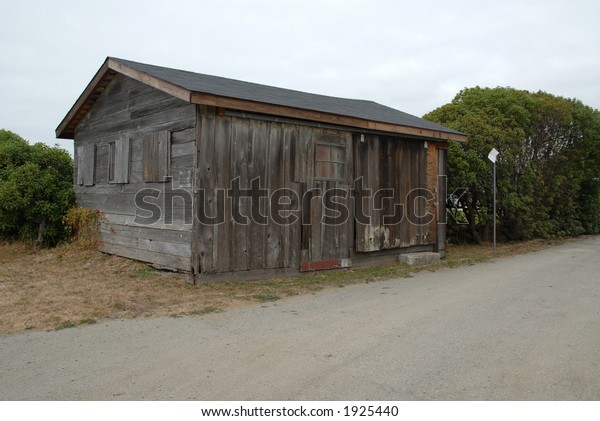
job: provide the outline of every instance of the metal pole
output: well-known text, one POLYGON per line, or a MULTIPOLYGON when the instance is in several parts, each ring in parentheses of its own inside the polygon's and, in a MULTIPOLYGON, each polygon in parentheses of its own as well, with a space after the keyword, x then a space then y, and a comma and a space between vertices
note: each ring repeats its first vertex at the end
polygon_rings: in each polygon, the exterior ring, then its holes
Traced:
POLYGON ((494 160, 493 167, 493 220, 493 250, 495 253, 496 249, 496 164, 494 160))

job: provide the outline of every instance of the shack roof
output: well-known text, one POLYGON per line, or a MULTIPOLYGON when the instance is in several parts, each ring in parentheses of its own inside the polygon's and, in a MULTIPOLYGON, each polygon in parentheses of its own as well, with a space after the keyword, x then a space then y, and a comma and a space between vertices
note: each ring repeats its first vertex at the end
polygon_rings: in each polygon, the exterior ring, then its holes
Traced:
POLYGON ((279 116, 379 131, 444 140, 466 141, 466 136, 459 132, 415 116, 372 101, 341 98, 298 91, 181 70, 157 66, 116 58, 108 57, 102 66, 55 131, 58 138, 73 138, 76 126, 92 107, 95 101, 115 75, 120 73, 163 91, 188 102, 231 109, 279 116))

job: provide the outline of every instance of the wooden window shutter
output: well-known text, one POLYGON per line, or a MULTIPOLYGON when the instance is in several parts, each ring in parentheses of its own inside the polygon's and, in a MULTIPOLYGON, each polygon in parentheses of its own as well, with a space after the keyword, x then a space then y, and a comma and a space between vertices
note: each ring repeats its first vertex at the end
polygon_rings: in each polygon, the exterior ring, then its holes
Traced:
POLYGON ((76 147, 77 173, 76 183, 79 185, 90 186, 94 186, 95 157, 95 150, 96 152, 95 144, 88 144, 82 145, 76 147))
POLYGON ((115 175, 116 155, 116 142, 110 142, 109 144, 108 163, 108 181, 109 183, 113 183, 115 179, 115 175))
POLYGON ((162 131, 158 133, 158 163, 157 167, 158 175, 158 181, 165 181, 163 178, 170 175, 170 157, 171 135, 169 131, 162 131))
POLYGON ((130 140, 128 137, 124 137, 116 141, 114 145, 114 164, 113 183, 129 183, 129 169, 130 147, 130 140))
POLYGON ((85 149, 83 145, 79 146, 78 145, 75 149, 77 169, 76 178, 76 184, 79 185, 84 185, 84 156, 85 154, 84 149, 85 149))
POLYGON ((85 153, 84 170, 84 186, 93 186, 95 181, 95 170, 96 148, 96 144, 88 144, 84 146, 85 153))
POLYGON ((170 150, 171 138, 169 130, 155 133, 149 133, 144 136, 143 155, 143 179, 147 182, 165 182, 164 177, 168 176, 170 172, 170 150))
POLYGON ((156 181, 155 178, 156 171, 155 169, 157 151, 156 148, 156 141, 157 133, 149 133, 144 136, 143 143, 143 180, 147 182, 151 182, 156 181))

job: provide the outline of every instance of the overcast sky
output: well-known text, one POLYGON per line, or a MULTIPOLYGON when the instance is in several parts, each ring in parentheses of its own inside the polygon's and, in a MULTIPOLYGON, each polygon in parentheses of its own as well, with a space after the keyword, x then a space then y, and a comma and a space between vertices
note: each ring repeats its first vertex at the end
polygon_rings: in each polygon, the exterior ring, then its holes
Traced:
POLYGON ((30 141, 42 141, 72 150, 72 141, 55 139, 55 129, 106 58, 112 56, 159 65, 328 95, 372 100, 420 116, 450 101, 461 89, 478 85, 487 87, 506 86, 576 98, 595 108, 600 108, 600 0, 488 1, 352 1, 274 1, 125 1, 54 1, 0 0, 0 127, 16 132, 30 141))

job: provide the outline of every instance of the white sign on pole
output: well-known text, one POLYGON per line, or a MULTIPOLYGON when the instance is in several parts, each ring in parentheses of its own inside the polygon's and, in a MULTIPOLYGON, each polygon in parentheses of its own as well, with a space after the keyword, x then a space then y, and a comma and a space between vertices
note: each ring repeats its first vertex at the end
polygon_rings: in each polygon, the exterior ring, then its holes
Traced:
POLYGON ((494 147, 488 155, 488 159, 493 162, 493 250, 496 251, 496 160, 499 153, 494 147))
POLYGON ((496 159, 499 153, 495 148, 493 148, 488 155, 488 159, 494 163, 496 162, 496 159))

